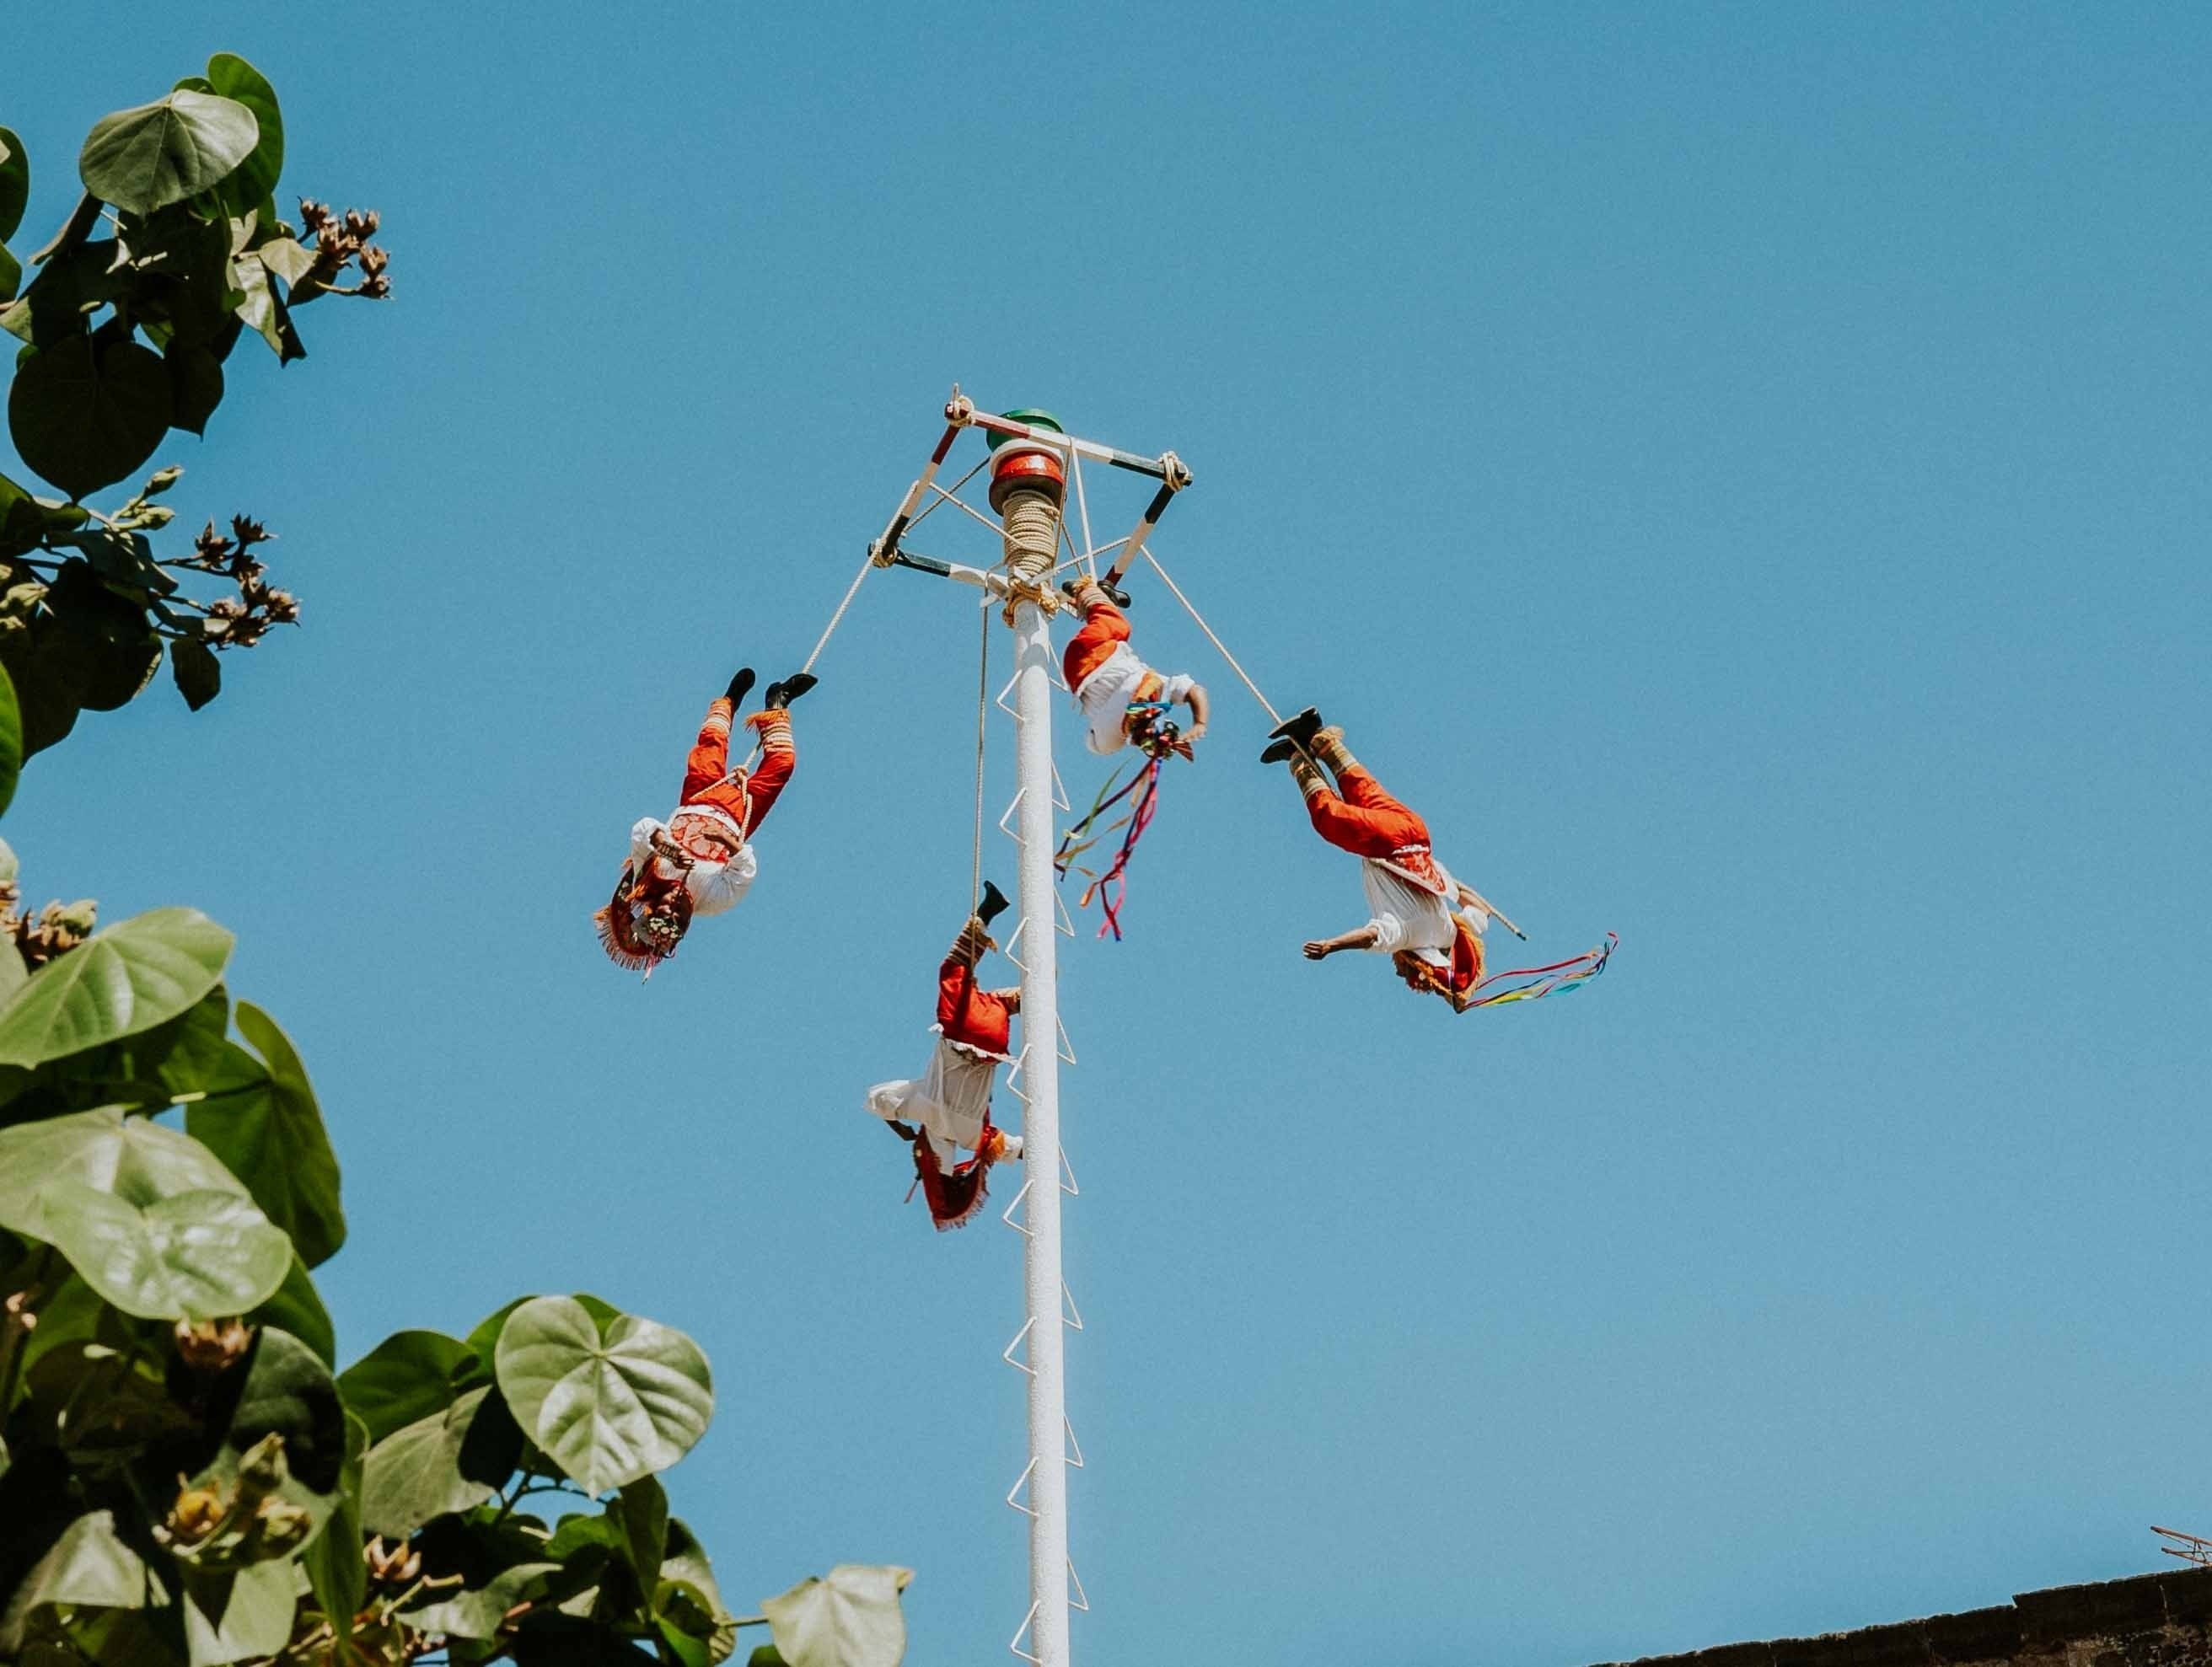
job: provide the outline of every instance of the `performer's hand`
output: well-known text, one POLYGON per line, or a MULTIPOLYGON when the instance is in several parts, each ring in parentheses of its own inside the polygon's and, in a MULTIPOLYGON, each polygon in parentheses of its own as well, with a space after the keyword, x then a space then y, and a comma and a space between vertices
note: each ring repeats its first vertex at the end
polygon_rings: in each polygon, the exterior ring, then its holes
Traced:
POLYGON ((1182 731, 1182 738, 1187 743, 1194 743, 1203 739, 1206 733, 1206 725, 1203 721, 1194 723, 1190 727, 1182 731))
POLYGON ((694 866, 694 860, 690 854, 678 845, 666 834, 656 833, 652 837, 653 846, 657 854, 683 870, 688 870, 694 866))
POLYGON ((1333 953, 1335 946, 1326 941, 1309 941, 1304 944, 1302 952, 1305 958, 1313 961, 1319 961, 1324 959, 1333 953))

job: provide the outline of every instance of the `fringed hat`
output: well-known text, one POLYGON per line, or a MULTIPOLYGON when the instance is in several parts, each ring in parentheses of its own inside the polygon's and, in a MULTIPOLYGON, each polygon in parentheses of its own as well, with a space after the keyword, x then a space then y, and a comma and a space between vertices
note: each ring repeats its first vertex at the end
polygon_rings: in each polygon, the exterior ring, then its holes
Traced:
POLYGON ((1486 958, 1482 942, 1464 920, 1455 917, 1455 940, 1449 965, 1440 965, 1412 950, 1398 950, 1391 956, 1395 969, 1409 987, 1418 991, 1434 993, 1451 1002, 1457 1010, 1465 1011, 1474 989, 1482 980, 1486 958))
POLYGON ((978 1213, 988 1197, 988 1175, 992 1165, 1007 1151, 1006 1140, 986 1118, 976 1155, 947 1173, 941 1171, 927 1131, 917 1130, 912 1149, 918 1181, 936 1230, 942 1232, 962 1228, 978 1213))
POLYGON ((693 899, 680 881, 646 900, 637 897, 634 873, 627 867, 608 904, 595 912, 592 917, 603 949, 615 964, 628 970, 641 971, 647 979, 659 962, 672 956, 692 918, 693 899))

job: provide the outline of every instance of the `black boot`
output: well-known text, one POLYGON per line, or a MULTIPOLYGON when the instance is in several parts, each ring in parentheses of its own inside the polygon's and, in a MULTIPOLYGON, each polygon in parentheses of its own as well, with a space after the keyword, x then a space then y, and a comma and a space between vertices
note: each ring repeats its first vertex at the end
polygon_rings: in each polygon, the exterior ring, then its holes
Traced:
POLYGON ((781 682, 770 685, 765 692, 764 705, 769 710, 786 709, 791 701, 804 694, 817 685, 818 677, 801 671, 781 682))
MULTIPOLYGON (((1097 581, 1099 587, 1117 608, 1127 609, 1132 605, 1132 599, 1127 591, 1109 579, 1102 578, 1097 581)), ((1072 599, 1079 599, 1084 581, 1072 579, 1062 581, 1060 587, 1063 592, 1072 599)))
POLYGON ((1270 765, 1286 762, 1296 756, 1300 749, 1297 743, 1286 737, 1271 742, 1261 755, 1261 762, 1270 765))
POLYGON ((975 912, 975 918, 987 927, 994 918, 1011 906, 1009 900, 994 883, 987 881, 984 885, 982 894, 975 912))
POLYGON ((1269 732, 1272 737, 1290 739, 1299 748, 1310 750, 1315 736, 1322 725, 1322 721, 1316 708, 1310 706, 1279 724, 1269 732))
POLYGON ((731 679, 726 689, 725 696, 734 706, 741 704, 756 682, 755 670, 749 667, 739 668, 731 679))

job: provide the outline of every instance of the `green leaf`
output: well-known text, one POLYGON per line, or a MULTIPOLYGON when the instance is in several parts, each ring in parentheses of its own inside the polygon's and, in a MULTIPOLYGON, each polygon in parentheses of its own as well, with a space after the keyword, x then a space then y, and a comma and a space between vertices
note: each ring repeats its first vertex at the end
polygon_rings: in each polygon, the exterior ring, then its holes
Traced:
POLYGON ((258 137, 252 151, 222 185, 222 195, 236 213, 251 209, 271 196, 277 184, 284 159, 284 134, 277 98, 272 85, 247 60, 230 53, 218 53, 209 60, 206 79, 213 92, 245 106, 256 119, 258 137))
POLYGON ((243 1313, 275 1294, 292 1261, 289 1240, 250 1201, 227 1191, 189 1191, 140 1204, 64 1178, 41 1188, 38 1204, 52 1241, 99 1294, 127 1313, 154 1319, 211 1319, 243 1313))
POLYGON ((265 1086, 203 1100, 187 1107, 186 1129, 224 1161, 269 1217, 290 1234, 301 1258, 311 1268, 327 1259, 345 1240, 339 1172, 314 1096, 298 1056, 282 1030, 258 1006, 240 1001, 234 1019, 242 1035, 261 1053, 266 1067, 265 1086))
POLYGON ((21 718, 12 678, 0 666, 0 815, 11 804, 18 784, 22 756, 22 730, 21 718))
POLYGON ((171 426, 204 437, 207 423, 224 397, 225 379, 221 360, 209 346, 186 340, 180 335, 172 340, 163 355, 169 373, 172 396, 171 426))
POLYGON ((128 1322, 109 1307, 93 1288, 64 1264, 58 1283, 52 1278, 45 1282, 49 1292, 33 1304, 38 1324, 20 1345, 16 1365, 19 1374, 27 1378, 45 1356, 65 1346, 79 1347, 94 1342, 111 1346, 127 1341, 128 1322))
POLYGON ((222 1575, 188 1574, 185 1579, 186 1600, 183 1607, 190 1667, 224 1667, 225 1664, 269 1657, 282 1650, 292 1634, 296 1603, 295 1571, 289 1560, 258 1562, 222 1575))
POLYGON ((149 459, 171 423, 173 406, 169 376, 158 355, 135 340, 113 340, 96 350, 93 337, 76 334, 40 348, 18 371, 8 399, 10 433, 20 456, 38 473, 76 499, 124 479, 149 459))
POLYGON ((736 1652, 738 1631, 735 1617, 727 1611, 707 1557, 685 1524, 673 1519, 668 1526, 665 1552, 656 1585, 653 1608, 661 1636, 686 1667, 715 1667, 736 1652))
POLYGON ((345 1417, 346 1434, 337 1502, 321 1534, 308 1544, 300 1559, 318 1606, 331 1624, 342 1646, 350 1634, 352 1619, 362 1604, 367 1591, 367 1570, 362 1555, 363 1534, 361 1518, 361 1498, 364 1458, 371 1440, 367 1427, 349 1411, 345 1417))
POLYGON ((502 1568, 479 1585, 471 1584, 447 1597, 405 1613, 409 1625, 425 1632, 488 1641, 498 1636, 506 1613, 517 1604, 541 1595, 546 1589, 549 1577, 560 1573, 560 1563, 543 1561, 525 1561, 502 1568))
POLYGON ((362 1489, 362 1525, 368 1531, 391 1538, 407 1537, 438 1516, 468 1509, 488 1498, 511 1476, 521 1452, 522 1438, 500 1391, 487 1387, 466 1392, 445 1410, 406 1426, 372 1446, 366 1461, 362 1489))
POLYGON ((21 1647, 26 1628, 41 1610, 83 1608, 129 1609, 167 1605, 169 1596, 142 1558, 118 1533, 112 1512, 100 1509, 77 1518, 33 1568, 15 1594, 0 1624, 0 1652, 11 1655, 21 1647))
POLYGON ((254 252, 270 273, 284 280, 288 286, 297 285, 314 266, 317 257, 295 239, 274 238, 258 246, 254 252))
POLYGON ((681 1458, 704 1433, 714 1407, 710 1369, 702 1351, 683 1332, 635 1316, 622 1315, 602 1337, 590 1312, 573 1296, 538 1297, 514 1312, 501 1331, 495 1356, 496 1378, 524 1431, 573 1479, 595 1495, 667 1468, 681 1458))
POLYGON ((33 1066, 143 1031, 177 1016, 205 997, 220 979, 234 943, 234 936, 196 910, 172 907, 148 912, 96 933, 82 946, 41 967, 0 1010, 0 1063, 33 1066))
POLYGON ((349 1408, 363 1420, 374 1441, 380 1441, 410 1423, 441 1415, 457 1400, 456 1373, 475 1357, 466 1344, 443 1334, 426 1330, 407 1330, 391 1336, 341 1374, 337 1382, 349 1408))
POLYGON ((196 1192, 217 1191, 244 1199, 245 1188, 210 1151, 195 1139, 145 1118, 127 1117, 119 1106, 107 1106, 0 1130, 0 1227, 29 1238, 51 1242, 52 1238, 40 1197, 44 1187, 58 1179, 71 1180, 138 1204, 196 1192))
POLYGON ((27 1406, 17 1425, 51 1440, 78 1470, 109 1475, 137 1463, 154 1447, 200 1434, 191 1413, 168 1395, 159 1366, 144 1355, 143 1340, 129 1335, 128 1322, 117 1318, 106 1326, 96 1318, 94 1326, 122 1337, 129 1351, 82 1338, 45 1352, 25 1376, 27 1406))
POLYGON ((762 1604, 776 1646, 790 1667, 897 1667, 905 1649, 906 1629, 898 1597, 913 1578, 913 1571, 901 1567, 840 1564, 824 1579, 810 1579, 762 1604))
POLYGON ((260 135, 254 112, 237 100, 191 90, 179 90, 154 103, 114 112, 94 125, 80 155, 80 174, 88 191, 106 202, 133 213, 147 214, 194 196, 221 183, 256 152, 260 135))
POLYGON ((542 1620, 533 1616, 516 1633, 513 1656, 519 1667, 651 1667, 656 1658, 609 1626, 556 1615, 542 1620))
POLYGON ((0 247, 0 302, 12 301, 18 293, 21 280, 21 267, 19 259, 4 247, 0 247))
POLYGON ((235 311, 246 325, 258 332, 284 364, 306 356, 305 349, 291 321, 288 306, 270 285, 268 270, 254 254, 239 258, 234 264, 234 280, 244 296, 235 311))
POLYGON ((20 137, 11 130, 0 126, 0 242, 13 237, 21 224, 27 202, 30 179, 28 158, 20 137))
POLYGON ((276 1327, 268 1326, 259 1331, 242 1391, 232 1413, 225 1443, 241 1454, 272 1434, 281 1437, 290 1481, 306 1494, 325 1504, 341 1486, 347 1439, 344 1411, 337 1384, 327 1367, 305 1342, 276 1327))
POLYGON ((278 1328, 295 1337, 309 1347, 326 1367, 334 1367, 336 1354, 334 1326, 307 1267, 295 1252, 282 1285, 273 1295, 244 1317, 252 1324, 278 1328))
POLYGON ((788 1667, 788 1664, 772 1642, 757 1646, 748 1658, 748 1667, 788 1667))
POLYGON ((473 1359, 455 1378, 456 1390, 464 1390, 495 1382, 495 1362, 498 1341, 507 1318, 517 1310, 536 1298, 531 1295, 514 1299, 484 1319, 471 1331, 465 1342, 473 1359))
POLYGON ((15 682, 22 716, 27 757, 66 737, 80 709, 110 710, 128 701, 142 690, 159 666, 162 644, 148 622, 143 605, 134 605, 108 589, 85 559, 72 556, 35 597, 28 582, 0 595, 0 607, 10 606, 10 597, 40 604, 36 616, 27 616, 29 629, 12 628, 0 637, 0 656, 15 682))
POLYGON ((648 1476, 625 1485, 605 1509, 607 1518, 621 1532, 620 1548, 645 1593, 653 1592, 665 1555, 670 1522, 665 1493, 656 1478, 648 1476))

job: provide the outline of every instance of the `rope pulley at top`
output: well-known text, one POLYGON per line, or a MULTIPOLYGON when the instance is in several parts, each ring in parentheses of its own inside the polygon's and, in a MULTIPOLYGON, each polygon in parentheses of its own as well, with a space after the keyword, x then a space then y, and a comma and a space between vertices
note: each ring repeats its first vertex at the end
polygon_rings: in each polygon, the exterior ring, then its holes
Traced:
MULTIPOLYGON (((1002 518, 1004 562, 1015 585, 1036 591, 1036 599, 1049 611, 1055 607, 1045 583, 1055 563, 1067 475, 1058 453, 1048 447, 1000 432, 991 439, 990 506, 1002 518)), ((1007 420, 1030 428, 1064 433, 1056 419, 1042 410, 1018 409, 1005 414, 1007 420)))

